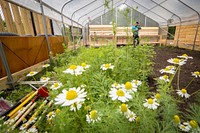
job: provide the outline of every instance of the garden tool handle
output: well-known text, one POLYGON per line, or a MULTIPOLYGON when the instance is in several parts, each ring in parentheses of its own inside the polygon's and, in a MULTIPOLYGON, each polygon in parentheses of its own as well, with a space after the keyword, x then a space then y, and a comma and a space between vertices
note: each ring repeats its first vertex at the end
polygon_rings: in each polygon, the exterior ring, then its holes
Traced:
POLYGON ((21 116, 23 117, 19 117, 21 118, 13 125, 13 129, 25 118, 36 105, 38 103, 35 103, 37 102, 33 103, 29 109, 21 116))
POLYGON ((32 94, 24 101, 18 106, 7 115, 8 118, 12 116, 14 114, 20 109, 30 100, 39 92, 37 91, 32 94))
POLYGON ((19 105, 24 101, 26 100, 24 99, 27 99, 32 93, 33 95, 33 91, 31 92, 24 97, 19 101, 7 110, 1 114, 0 113, 0 117, 7 115, 9 113, 19 105))

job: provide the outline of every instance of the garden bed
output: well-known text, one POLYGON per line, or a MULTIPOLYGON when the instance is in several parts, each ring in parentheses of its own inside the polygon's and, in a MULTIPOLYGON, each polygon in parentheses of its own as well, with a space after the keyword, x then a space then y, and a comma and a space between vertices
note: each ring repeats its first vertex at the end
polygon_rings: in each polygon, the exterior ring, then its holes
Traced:
MULTIPOLYGON (((49 77, 55 83, 47 85, 50 95, 48 99, 49 103, 53 102, 52 106, 46 105, 41 109, 35 108, 34 112, 42 114, 40 118, 31 112, 27 117, 30 121, 33 117, 37 120, 29 124, 29 128, 25 127, 28 122, 18 124, 20 127, 10 132, 19 132, 19 128, 23 131, 34 130, 38 129, 38 132, 93 132, 114 132, 119 133, 123 132, 127 133, 131 132, 135 133, 152 132, 169 132, 178 133, 184 130, 199 132, 198 124, 200 119, 199 95, 198 91, 199 75, 195 78, 194 72, 199 71, 200 57, 198 52, 174 48, 158 47, 144 45, 135 47, 128 46, 117 48, 112 46, 95 48, 81 48, 74 52, 67 51, 61 55, 57 55, 53 65, 53 70, 45 68, 43 72, 35 76, 29 76, 26 80, 40 80, 41 76, 49 77), (193 59, 182 60, 176 59, 174 62, 187 63, 183 65, 175 64, 176 68, 171 71, 175 74, 167 74, 164 79, 160 79, 161 75, 160 70, 167 66, 174 65, 167 62, 168 59, 183 55, 183 53, 193 57, 193 59), (183 88, 187 90, 182 97, 176 92, 183 88), (186 89, 185 87, 193 78, 193 82, 186 89), (179 77, 180 82, 176 81, 179 77), (192 97, 188 97, 187 93, 192 97), (183 122, 191 122, 186 124, 183 122)), ((2 130, 7 132, 8 128, 3 119, 2 130)), ((30 87, 21 85, 16 93, 26 93, 19 89, 26 87, 30 89, 30 87)), ((3 91, 2 96, 10 95, 3 91)), ((38 106, 44 101, 41 99, 38 106)))

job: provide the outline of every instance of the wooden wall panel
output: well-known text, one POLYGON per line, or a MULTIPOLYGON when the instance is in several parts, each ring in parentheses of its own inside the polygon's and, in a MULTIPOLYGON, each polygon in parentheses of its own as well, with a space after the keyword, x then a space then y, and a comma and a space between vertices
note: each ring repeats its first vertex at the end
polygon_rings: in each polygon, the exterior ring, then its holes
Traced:
POLYGON ((30 15, 30 11, 29 11, 26 9, 20 7, 19 10, 20 8, 21 14, 21 18, 25 32, 25 34, 30 34, 34 36, 33 26, 32 23, 30 15))
MULTIPOLYGON (((45 36, 31 37, 22 37, 18 36, 2 37, 1 35, 0 40, 2 41, 4 49, 8 63, 9 66, 12 74, 23 69, 31 66, 45 60, 49 58, 47 46, 47 42, 46 41, 45 36)), ((49 38, 51 47, 51 51, 54 56, 57 54, 62 53, 64 50, 62 45, 63 41, 63 37, 61 36, 50 36, 49 38)), ((6 76, 5 70, 3 66, 1 60, 0 62, 0 71, 1 73, 0 78, 6 76)))
POLYGON ((47 32, 48 34, 52 34, 51 31, 50 19, 47 17, 45 17, 46 19, 47 32))
POLYGON ((8 32, 10 32, 17 33, 16 26, 13 20, 9 6, 8 2, 1 0, 0 1, 0 2, 4 16, 6 23, 8 32))
POLYGON ((11 4, 12 11, 14 16, 15 24, 16 24, 17 32, 19 35, 24 35, 25 33, 23 24, 21 18, 19 11, 18 6, 11 4))
POLYGON ((5 32, 5 29, 3 20, 0 14, 0 32, 5 32))
POLYGON ((40 29, 40 33, 43 34, 45 34, 44 29, 42 18, 42 15, 38 14, 38 20, 40 29))
POLYGON ((36 31, 37 34, 41 34, 41 32, 38 18, 38 14, 37 13, 33 13, 34 20, 36 31))

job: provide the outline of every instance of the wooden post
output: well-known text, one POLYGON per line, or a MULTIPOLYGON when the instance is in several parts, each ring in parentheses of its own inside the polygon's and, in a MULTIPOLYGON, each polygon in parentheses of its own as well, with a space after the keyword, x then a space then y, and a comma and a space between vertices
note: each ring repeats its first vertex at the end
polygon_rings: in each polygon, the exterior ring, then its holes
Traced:
POLYGON ((40 26, 39 25, 38 14, 33 12, 34 20, 36 31, 37 34, 41 34, 40 26))
POLYGON ((29 34, 34 35, 33 27, 32 24, 30 16, 30 11, 29 11, 25 9, 20 7, 21 14, 21 18, 25 32, 25 34, 29 34))
POLYGON ((1 32, 5 32, 4 22, 3 21, 1 15, 0 16, 0 30, 1 32))
POLYGON ((14 17, 15 22, 17 30, 17 33, 21 35, 24 35, 25 33, 24 28, 22 23, 21 18, 19 11, 18 6, 17 6, 13 4, 11 4, 12 10, 14 17))
POLYGON ((18 33, 17 32, 16 27, 14 21, 13 21, 11 13, 8 2, 1 0, 0 0, 0 4, 4 15, 7 27, 8 32, 18 33))

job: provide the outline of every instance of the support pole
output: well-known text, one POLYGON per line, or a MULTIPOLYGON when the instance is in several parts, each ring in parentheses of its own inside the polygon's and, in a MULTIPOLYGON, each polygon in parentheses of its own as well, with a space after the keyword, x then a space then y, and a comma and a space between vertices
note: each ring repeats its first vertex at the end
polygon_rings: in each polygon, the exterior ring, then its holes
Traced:
POLYGON ((11 87, 9 88, 15 89, 14 84, 14 83, 10 70, 9 65, 8 65, 6 57, 4 51, 2 42, 0 40, 0 54, 2 61, 3 64, 7 74, 8 81, 7 84, 11 87))
POLYGON ((40 0, 40 4, 42 15, 42 19, 44 28, 45 36, 47 42, 48 52, 50 63, 50 64, 54 63, 52 62, 52 58, 51 55, 52 57, 51 52, 50 43, 48 37, 47 29, 46 26, 46 22, 44 14, 44 12, 42 4, 42 0, 40 0))

